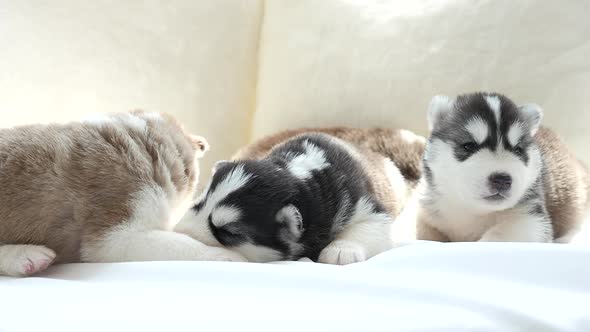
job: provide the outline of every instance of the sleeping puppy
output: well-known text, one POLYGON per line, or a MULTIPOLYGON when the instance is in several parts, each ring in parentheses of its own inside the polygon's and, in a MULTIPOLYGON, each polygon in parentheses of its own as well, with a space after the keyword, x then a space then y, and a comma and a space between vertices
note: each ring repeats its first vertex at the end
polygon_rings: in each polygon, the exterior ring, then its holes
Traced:
POLYGON ((241 256, 221 248, 210 248, 185 235, 172 232, 174 225, 190 205, 196 186, 199 173, 198 160, 208 149, 207 142, 202 138, 189 135, 171 116, 136 111, 129 113, 102 115, 81 123, 24 126, 0 130, 0 275, 27 276, 43 270, 53 263, 142 261, 155 260, 244 260, 241 256))
MULTIPOLYGON (((305 256, 317 262, 333 264, 347 264, 363 261, 392 247, 391 224, 403 205, 407 192, 406 180, 389 157, 383 154, 361 148, 357 145, 317 131, 322 130, 311 130, 298 136, 301 131, 282 133, 253 144, 249 153, 240 153, 241 160, 217 163, 211 183, 191 210, 179 223, 176 230, 190 235, 207 244, 214 246, 223 245, 239 252, 250 261, 263 262, 282 260, 296 260, 305 256)), ((390 152, 395 150, 392 143, 387 146, 390 152)), ((352 137, 352 130, 343 132, 352 137)))

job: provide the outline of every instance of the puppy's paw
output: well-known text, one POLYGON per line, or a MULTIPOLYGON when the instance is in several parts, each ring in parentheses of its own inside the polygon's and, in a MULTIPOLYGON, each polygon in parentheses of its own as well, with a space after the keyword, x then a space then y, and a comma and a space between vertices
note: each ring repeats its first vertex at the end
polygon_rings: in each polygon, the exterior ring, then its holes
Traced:
POLYGON ((16 277, 29 276, 40 272, 48 268, 56 257, 56 253, 52 250, 44 246, 28 245, 4 245, 1 249, 0 260, 3 260, 0 264, 2 272, 7 275, 16 277))
POLYGON ((347 241, 334 241, 325 248, 322 251, 319 256, 318 262, 327 264, 342 265, 350 264, 364 261, 368 258, 364 247, 355 243, 347 241))
POLYGON ((310 258, 306 257, 303 257, 301 258, 297 261, 302 262, 310 262, 314 263, 313 262, 310 258))
POLYGON ((211 261, 218 261, 239 262, 247 262, 247 259, 239 253, 223 248, 211 247, 206 254, 206 260, 211 261))

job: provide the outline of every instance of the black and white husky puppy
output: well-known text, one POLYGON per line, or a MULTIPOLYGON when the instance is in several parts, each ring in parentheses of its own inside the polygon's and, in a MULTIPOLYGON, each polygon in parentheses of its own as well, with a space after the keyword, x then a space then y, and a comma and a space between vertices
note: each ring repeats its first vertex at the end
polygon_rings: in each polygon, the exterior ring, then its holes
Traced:
MULTIPOLYGON (((296 260, 303 257, 328 264, 346 264, 363 261, 392 247, 391 230, 392 218, 376 194, 375 180, 376 170, 371 161, 356 147, 330 135, 315 133, 307 133, 289 139, 274 147, 266 157, 256 160, 223 161, 216 164, 212 181, 191 210, 181 221, 175 230, 188 234, 205 243, 215 246, 222 245, 242 253, 249 261, 262 262, 282 260, 296 260)), ((403 179, 398 170, 396 174, 403 185, 403 179)))
POLYGON ((424 190, 418 218, 418 238, 425 240, 454 241, 472 241, 565 242, 580 225, 588 205, 588 193, 589 177, 587 169, 573 156, 555 133, 540 126, 543 114, 539 106, 532 104, 518 106, 508 98, 500 94, 488 93, 473 93, 451 98, 437 95, 431 102, 428 113, 431 135, 428 141, 424 158, 424 190))

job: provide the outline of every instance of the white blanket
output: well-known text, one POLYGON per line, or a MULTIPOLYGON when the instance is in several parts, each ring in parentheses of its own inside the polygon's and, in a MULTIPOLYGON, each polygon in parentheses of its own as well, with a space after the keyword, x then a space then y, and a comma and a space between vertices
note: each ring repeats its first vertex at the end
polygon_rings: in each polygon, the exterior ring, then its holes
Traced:
POLYGON ((590 248, 551 244, 498 244, 466 243, 444 244, 429 243, 398 248, 373 258, 367 262, 343 267, 301 262, 269 264, 208 262, 162 262, 107 264, 79 264, 56 266, 40 277, 23 279, 0 278, 0 332, 32 331, 219 331, 442 331, 590 331, 590 248))

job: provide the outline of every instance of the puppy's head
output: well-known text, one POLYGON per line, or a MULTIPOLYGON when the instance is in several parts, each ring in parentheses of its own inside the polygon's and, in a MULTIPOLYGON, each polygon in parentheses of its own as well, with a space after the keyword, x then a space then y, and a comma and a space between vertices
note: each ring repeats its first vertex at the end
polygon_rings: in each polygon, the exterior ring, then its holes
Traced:
POLYGON ((197 186, 200 173, 200 163, 199 159, 203 157, 209 149, 209 145, 206 139, 200 136, 190 134, 176 118, 166 113, 147 112, 139 110, 126 113, 120 113, 115 116, 116 121, 127 126, 129 135, 143 136, 147 143, 145 146, 153 161, 162 165, 166 165, 168 175, 174 184, 173 188, 177 190, 175 195, 177 208, 173 209, 173 220, 179 220, 183 213, 190 208, 197 186))
POLYGON ((221 245, 241 253, 250 261, 263 262, 294 258, 303 251, 299 241, 303 231, 303 218, 298 206, 298 198, 296 182, 291 174, 283 168, 267 161, 241 161, 239 162, 223 162, 216 165, 212 179, 207 188, 177 226, 175 230, 187 234, 208 245, 215 246, 221 245))
POLYGON ((535 134, 539 128, 543 112, 537 105, 516 106, 510 99, 498 94, 475 93, 459 96, 453 99, 445 96, 435 96, 429 105, 428 118, 431 135, 426 150, 424 163, 426 178, 430 186, 442 196, 461 204, 467 208, 485 212, 497 211, 512 207, 522 198, 526 191, 537 179, 542 167, 541 155, 534 141, 535 134))

